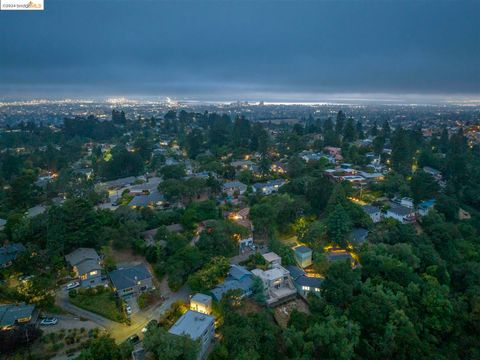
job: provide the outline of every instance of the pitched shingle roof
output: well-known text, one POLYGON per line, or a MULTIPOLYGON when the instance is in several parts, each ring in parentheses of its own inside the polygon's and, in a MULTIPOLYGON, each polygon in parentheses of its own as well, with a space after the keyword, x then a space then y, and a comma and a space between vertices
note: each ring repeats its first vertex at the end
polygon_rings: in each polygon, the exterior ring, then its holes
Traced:
POLYGON ((118 269, 109 273, 109 276, 114 286, 118 290, 127 289, 136 285, 138 281, 144 280, 152 277, 147 267, 143 263, 135 266, 127 268, 118 269))
POLYGON ((18 319, 27 318, 31 317, 35 307, 34 305, 27 305, 24 303, 18 305, 14 304, 10 304, 0 305, 0 326, 13 326, 18 319))
POLYGON ((66 261, 70 263, 71 266, 75 266, 81 262, 88 259, 94 260, 98 262, 100 258, 97 252, 92 248, 78 248, 65 256, 66 261))

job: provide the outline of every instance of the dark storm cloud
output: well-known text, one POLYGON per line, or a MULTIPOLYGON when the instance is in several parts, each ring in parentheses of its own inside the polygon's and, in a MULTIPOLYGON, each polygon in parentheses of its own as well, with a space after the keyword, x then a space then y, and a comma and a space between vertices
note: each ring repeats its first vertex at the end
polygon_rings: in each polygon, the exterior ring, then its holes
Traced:
POLYGON ((413 93, 478 94, 480 90, 480 27, 477 17, 480 12, 480 2, 452 1, 224 1, 63 1, 45 0, 45 12, 0 12, 0 96, 7 96, 31 94, 44 96, 125 94, 229 97, 281 93, 413 93))

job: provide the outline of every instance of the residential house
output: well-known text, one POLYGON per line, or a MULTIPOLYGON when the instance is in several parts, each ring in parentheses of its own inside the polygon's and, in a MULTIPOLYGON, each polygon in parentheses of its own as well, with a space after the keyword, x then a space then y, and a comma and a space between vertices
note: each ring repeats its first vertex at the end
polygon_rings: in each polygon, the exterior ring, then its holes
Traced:
POLYGON ((199 352, 196 359, 204 359, 207 351, 213 339, 215 330, 215 319, 213 316, 204 314, 193 310, 189 310, 181 316, 174 325, 170 328, 169 333, 174 335, 183 336, 188 336, 193 340, 199 342, 200 346, 199 352))
POLYGON ((190 302, 190 310, 192 310, 209 315, 212 313, 212 298, 211 296, 199 293, 197 293, 191 297, 190 302))
POLYGON ((365 242, 369 232, 367 229, 361 228, 354 228, 350 234, 350 238, 349 239, 351 244, 355 246, 359 246, 361 245, 365 242))
POLYGON ((305 162, 318 161, 322 158, 327 158, 328 160, 328 156, 320 152, 306 151, 302 151, 299 155, 305 162))
POLYGON ((362 206, 362 208, 369 216, 374 223, 377 223, 381 221, 382 217, 382 213, 380 209, 378 207, 370 205, 366 205, 362 206))
POLYGON ((333 157, 335 158, 335 160, 339 162, 343 160, 343 158, 341 154, 341 148, 337 147, 325 147, 324 150, 333 157))
POLYGON ((23 244, 19 243, 11 243, 0 248, 0 268, 6 268, 12 265, 14 260, 16 259, 19 253, 26 251, 26 249, 23 244))
POLYGON ((271 268, 278 265, 279 267, 281 264, 281 257, 276 254, 276 253, 273 252, 263 253, 262 256, 266 262, 268 267, 271 268))
POLYGON ((251 232, 253 231, 253 227, 252 223, 249 219, 249 216, 250 208, 248 207, 242 209, 237 212, 232 212, 228 213, 228 218, 238 224, 246 228, 251 232))
POLYGON ((431 167, 426 166, 422 168, 425 173, 427 173, 433 177, 437 181, 442 181, 442 175, 440 171, 431 167))
POLYGON ((227 182, 223 184, 223 186, 222 191, 228 195, 229 196, 233 196, 237 194, 242 195, 244 194, 247 189, 247 185, 246 185, 239 181, 230 181, 232 182, 227 182))
POLYGON ((254 244, 253 237, 251 236, 246 238, 241 238, 238 240, 239 250, 242 254, 246 251, 252 250, 256 249, 254 248, 254 244))
POLYGON ((356 264, 356 262, 352 255, 347 251, 343 249, 331 249, 325 253, 325 255, 328 261, 331 262, 344 261, 342 262, 348 261, 353 268, 356 264))
POLYGON ((279 162, 275 162, 271 164, 270 170, 273 172, 280 174, 284 174, 287 172, 287 168, 286 164, 279 162))
POLYGON ((370 173, 371 172, 360 171, 359 174, 361 176, 368 181, 380 181, 384 180, 384 176, 383 174, 378 172, 374 172, 370 173))
POLYGON ((237 265, 231 265, 228 276, 225 278, 224 282, 220 284, 209 292, 213 293, 212 294, 215 300, 220 301, 226 292, 233 290, 238 290, 242 293, 242 297, 245 296, 250 296, 252 293, 253 278, 253 274, 245 268, 241 266, 237 265))
POLYGON ((25 214, 27 218, 33 218, 39 215, 44 213, 47 209, 46 206, 42 205, 37 205, 33 207, 28 209, 25 214))
POLYGON ((285 180, 281 179, 277 179, 275 180, 270 180, 266 182, 259 183, 253 184, 253 188, 255 192, 259 192, 263 194, 264 195, 269 195, 275 192, 278 192, 279 188, 286 184, 285 180))
POLYGON ((102 268, 100 258, 96 251, 91 248, 79 248, 64 257, 70 265, 75 273, 75 276, 79 278, 81 286, 86 287, 94 287, 102 284, 102 268))
POLYGON ((308 267, 312 265, 312 249, 306 246, 301 245, 293 248, 294 254, 294 258, 297 263, 299 267, 304 268, 308 267))
POLYGON ((118 296, 123 297, 137 296, 141 293, 156 289, 154 288, 152 275, 144 263, 129 267, 117 269, 109 273, 110 279, 118 296))
POLYGON ((275 306, 285 302, 295 297, 296 295, 296 290, 291 277, 289 271, 280 265, 277 265, 267 270, 257 269, 252 270, 252 274, 260 278, 263 284, 266 301, 267 305, 271 306, 275 306))
POLYGON ((386 218, 392 218, 399 221, 404 224, 409 223, 415 220, 415 213, 413 209, 413 208, 403 206, 394 204, 392 203, 390 208, 387 211, 385 215, 386 218))
POLYGON ((320 295, 321 285, 324 279, 319 276, 313 276, 309 275, 302 269, 296 266, 292 265, 288 265, 286 268, 289 272, 291 276, 298 294, 303 298, 307 299, 309 294, 320 295))
POLYGON ((35 311, 35 305, 28 305, 24 303, 19 304, 4 304, 0 305, 0 329, 2 331, 11 329, 17 326, 27 325, 30 324, 34 324, 38 315, 35 311))
POLYGON ((424 216, 428 214, 430 210, 431 210, 434 208, 435 204, 435 199, 429 199, 431 200, 424 201, 419 204, 417 208, 418 212, 418 213, 420 216, 424 216))
POLYGON ((400 205, 408 208, 412 209, 414 208, 414 204, 413 199, 407 197, 403 197, 400 201, 400 205))
POLYGON ((141 194, 134 196, 132 200, 130 201, 128 205, 132 208, 150 207, 151 208, 161 206, 164 204, 165 200, 163 194, 155 190, 155 191, 151 192, 147 194, 141 194))
POLYGON ((250 160, 239 160, 235 161, 232 161, 230 165, 237 170, 243 170, 254 171, 256 170, 256 166, 255 163, 250 160))
POLYGON ((104 182, 100 184, 100 185, 108 190, 118 189, 133 184, 137 179, 136 177, 132 176, 130 177, 126 177, 104 182))

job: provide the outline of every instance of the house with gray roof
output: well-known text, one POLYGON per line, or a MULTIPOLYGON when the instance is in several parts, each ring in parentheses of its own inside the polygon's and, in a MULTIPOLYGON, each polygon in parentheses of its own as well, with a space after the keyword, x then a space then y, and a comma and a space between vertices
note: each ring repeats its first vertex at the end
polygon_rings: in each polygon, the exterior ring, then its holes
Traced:
POLYGON ((253 274, 245 268, 241 266, 237 265, 232 265, 229 271, 228 275, 223 282, 209 292, 213 293, 212 294, 215 300, 220 301, 226 292, 233 290, 240 290, 243 296, 250 296, 252 293, 253 278, 253 274))
POLYGON ((278 192, 279 188, 285 184, 285 180, 281 179, 278 179, 274 180, 270 180, 266 182, 258 183, 253 184, 253 187, 254 191, 260 193, 264 195, 269 195, 275 192, 278 192))
POLYGON ((321 277, 315 276, 308 276, 303 269, 293 265, 289 265, 285 268, 288 270, 293 281, 298 294, 305 299, 307 299, 309 294, 313 294, 318 295, 320 294, 321 285, 324 279, 321 277))
POLYGON ((164 203, 165 199, 164 200, 164 195, 159 192, 155 190, 155 191, 152 192, 148 194, 143 194, 134 196, 132 200, 129 202, 128 206, 133 207, 131 208, 151 207, 155 207, 160 206, 164 203))
POLYGON ((118 296, 123 297, 136 296, 141 293, 156 289, 154 288, 152 275, 144 263, 129 267, 117 269, 109 273, 110 279, 118 296))
POLYGON ((24 303, 19 304, 6 304, 0 305, 0 330, 8 330, 16 326, 25 325, 33 322, 34 323, 38 314, 35 314, 35 305, 28 305, 24 303))
POLYGON ((369 232, 367 229, 361 228, 354 228, 350 234, 350 243, 355 246, 359 246, 365 242, 369 232))
POLYGON ((333 249, 325 253, 325 255, 328 261, 331 262, 344 261, 342 262, 348 261, 353 268, 356 264, 355 260, 349 252, 343 249, 333 249))
POLYGON ((12 265, 14 260, 16 259, 19 253, 26 251, 26 249, 23 244, 19 243, 12 243, 7 245, 0 248, 0 268, 6 268, 12 265))
POLYGON ((227 195, 232 196, 237 193, 241 196, 247 189, 247 185, 246 185, 239 181, 230 181, 232 182, 227 182, 223 184, 222 191, 227 194, 227 195))
POLYGON ((386 218, 392 218, 404 224, 412 222, 415 220, 415 213, 414 209, 406 206, 399 205, 392 203, 391 202, 391 206, 387 211, 385 215, 386 218))
POLYGON ((197 359, 204 359, 207 351, 213 338, 215 330, 215 317, 192 310, 189 310, 181 316, 173 326, 169 329, 169 333, 178 336, 188 336, 193 340, 199 342, 200 346, 199 352, 197 355, 197 359))
POLYGON ((375 206, 369 205, 365 205, 363 206, 362 207, 363 211, 368 215, 374 223, 380 222, 382 218, 382 216, 381 209, 375 206))
POLYGON ((25 215, 26 215, 27 218, 33 218, 39 215, 44 213, 47 209, 46 206, 42 205, 37 205, 33 207, 28 209, 25 215))
POLYGON ((75 275, 79 280, 82 287, 94 287, 102 284, 102 271, 101 260, 97 252, 91 248, 78 248, 65 256, 66 261, 70 264, 75 275))

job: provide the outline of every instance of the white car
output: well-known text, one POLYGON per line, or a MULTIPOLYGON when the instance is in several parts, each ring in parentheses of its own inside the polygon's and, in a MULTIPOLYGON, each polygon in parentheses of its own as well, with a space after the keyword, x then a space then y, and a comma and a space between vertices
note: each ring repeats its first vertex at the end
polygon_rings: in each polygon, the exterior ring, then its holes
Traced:
POLYGON ((58 323, 58 319, 56 318, 43 318, 45 319, 41 320, 40 324, 45 326, 56 325, 58 323))
POLYGON ((131 305, 126 305, 125 309, 127 314, 130 315, 132 314, 132 310, 130 306, 131 305))
POLYGON ((66 290, 70 290, 76 288, 80 286, 80 283, 78 282, 74 282, 67 284, 66 289, 66 290))

